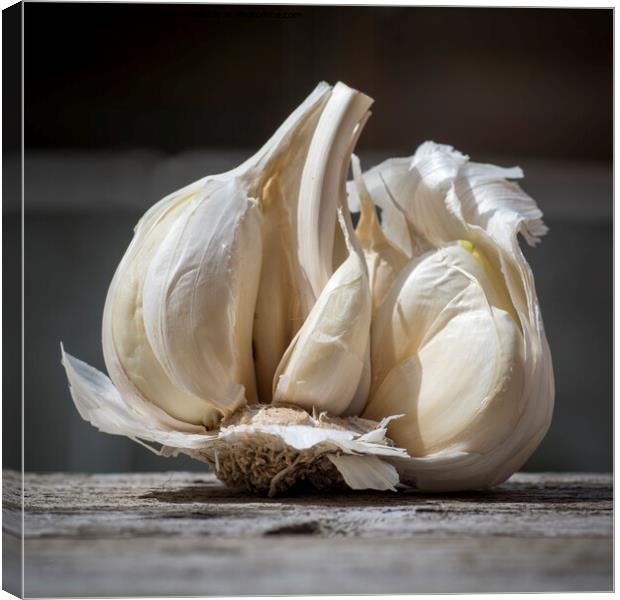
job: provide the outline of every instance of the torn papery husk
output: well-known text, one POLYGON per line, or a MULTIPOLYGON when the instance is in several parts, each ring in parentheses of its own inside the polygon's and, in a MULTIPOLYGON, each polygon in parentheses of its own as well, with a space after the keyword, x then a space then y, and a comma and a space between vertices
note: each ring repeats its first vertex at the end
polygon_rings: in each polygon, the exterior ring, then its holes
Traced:
POLYGON ((392 462, 397 460, 399 465, 408 456, 405 450, 395 447, 386 435, 387 424, 398 416, 385 418, 379 423, 358 417, 332 418, 325 414, 311 415, 300 408, 264 405, 245 406, 223 421, 216 431, 205 433, 190 433, 169 429, 152 414, 141 414, 126 403, 108 377, 82 361, 66 353, 62 348, 62 362, 67 372, 72 398, 82 417, 103 432, 129 437, 162 457, 185 454, 209 464, 219 479, 228 485, 274 495, 282 492, 302 481, 320 489, 346 484, 351 489, 395 490, 400 476, 392 462), (162 444, 158 451, 147 442, 162 444))

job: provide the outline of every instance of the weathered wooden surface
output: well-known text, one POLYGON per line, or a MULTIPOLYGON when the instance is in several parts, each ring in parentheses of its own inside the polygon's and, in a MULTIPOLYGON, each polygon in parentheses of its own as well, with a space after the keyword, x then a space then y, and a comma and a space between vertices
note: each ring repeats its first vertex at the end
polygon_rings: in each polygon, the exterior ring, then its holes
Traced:
MULTIPOLYGON (((514 592, 612 589, 612 480, 610 475, 520 474, 496 490, 483 493, 428 495, 411 492, 289 496, 272 499, 254 497, 222 487, 210 474, 169 473, 120 475, 28 474, 25 479, 25 596, 244 595, 335 593, 514 592)), ((15 550, 21 522, 19 492, 11 493, 11 482, 17 483, 21 476, 5 472, 4 543, 15 550)))

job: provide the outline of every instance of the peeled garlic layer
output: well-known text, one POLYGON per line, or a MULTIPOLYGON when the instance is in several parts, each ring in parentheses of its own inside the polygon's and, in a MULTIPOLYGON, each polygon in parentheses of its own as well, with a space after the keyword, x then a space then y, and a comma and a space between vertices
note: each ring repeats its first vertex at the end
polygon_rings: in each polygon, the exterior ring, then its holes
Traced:
POLYGON ((519 233, 533 246, 547 231, 536 203, 511 180, 522 177, 521 169, 475 163, 452 147, 425 141, 411 157, 391 159, 365 172, 352 152, 369 116, 372 99, 340 82, 333 87, 321 82, 255 155, 228 173, 207 176, 162 199, 145 213, 109 287, 103 318, 103 350, 109 378, 61 350, 72 397, 82 417, 104 432, 127 436, 164 457, 183 453, 209 464, 224 483, 274 495, 302 481, 321 488, 344 485, 354 489, 395 490, 398 483, 426 490, 482 489, 503 482, 529 458, 550 425, 554 396, 552 365, 532 275, 516 239, 519 233), (361 212, 355 231, 349 210, 361 212), (345 181, 351 163, 353 180, 345 181))

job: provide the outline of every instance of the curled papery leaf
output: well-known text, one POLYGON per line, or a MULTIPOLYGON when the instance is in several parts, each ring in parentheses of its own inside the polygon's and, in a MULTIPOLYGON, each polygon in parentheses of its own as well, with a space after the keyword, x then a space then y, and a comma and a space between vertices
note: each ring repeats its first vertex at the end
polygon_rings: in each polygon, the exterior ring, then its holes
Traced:
POLYGON ((334 238, 338 200, 344 195, 346 167, 350 159, 351 141, 360 122, 365 122, 366 114, 373 100, 343 84, 337 83, 324 109, 313 136, 301 181, 298 212, 298 249, 301 265, 309 283, 311 296, 307 303, 310 307, 327 282, 332 272, 334 248, 334 238))
MULTIPOLYGON (((523 178, 523 173, 519 167, 504 168, 493 165, 471 162, 467 156, 446 145, 424 142, 411 157, 389 159, 365 172, 363 176, 366 187, 374 203, 381 209, 382 227, 387 237, 410 257, 416 254, 416 240, 412 239, 412 228, 429 243, 439 246, 449 241, 468 238, 466 223, 484 228, 491 223, 491 215, 501 215, 492 226, 505 229, 504 235, 511 236, 520 231, 529 243, 535 243, 547 230, 542 221, 542 214, 536 203, 515 184, 506 180, 523 178), (487 194, 481 190, 495 188, 487 194), (462 198, 455 200, 455 193, 462 198)), ((360 211, 360 202, 355 181, 347 183, 350 210, 360 211)))
POLYGON ((81 417, 103 432, 115 435, 124 435, 140 443, 155 442, 165 445, 193 448, 202 446, 212 437, 201 427, 180 427, 160 408, 141 399, 129 403, 107 376, 85 363, 65 352, 61 343, 61 359, 66 372, 72 397, 81 417))

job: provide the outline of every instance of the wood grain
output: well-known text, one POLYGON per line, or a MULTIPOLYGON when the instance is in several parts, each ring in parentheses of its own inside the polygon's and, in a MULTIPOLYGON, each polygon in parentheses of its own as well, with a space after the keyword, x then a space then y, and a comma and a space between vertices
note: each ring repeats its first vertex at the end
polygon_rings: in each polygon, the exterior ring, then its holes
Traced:
MULTIPOLYGON (((292 495, 273 499, 257 497, 225 488, 209 474, 179 473, 92 475, 58 473, 41 475, 26 474, 24 482, 24 555, 26 596, 236 595, 263 594, 583 591, 612 590, 612 480, 610 475, 577 474, 519 474, 493 491, 462 494, 427 495, 414 492, 292 495)), ((21 524, 20 474, 4 472, 4 540, 16 560, 21 524)))

